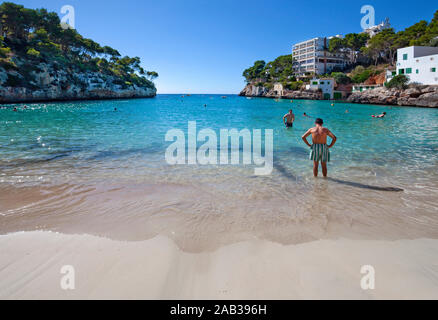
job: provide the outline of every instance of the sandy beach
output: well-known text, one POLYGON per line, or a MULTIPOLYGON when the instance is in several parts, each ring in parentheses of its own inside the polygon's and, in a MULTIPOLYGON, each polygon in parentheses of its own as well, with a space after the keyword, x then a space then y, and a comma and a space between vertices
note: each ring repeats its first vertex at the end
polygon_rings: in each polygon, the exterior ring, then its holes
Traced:
POLYGON ((215 251, 195 254, 181 252, 171 240, 161 236, 147 241, 133 242, 114 241, 87 235, 65 235, 47 232, 23 232, 0 237, 0 299, 7 299, 438 299, 438 240, 425 239, 394 241, 353 241, 344 239, 335 241, 317 241, 300 245, 282 245, 260 240, 247 241, 223 247, 215 251), (364 291, 361 287, 361 269, 362 265, 371 265, 375 268, 376 276, 375 290, 364 291), (75 270, 75 290, 64 291, 60 285, 62 275, 60 271, 63 265, 72 265, 75 270))

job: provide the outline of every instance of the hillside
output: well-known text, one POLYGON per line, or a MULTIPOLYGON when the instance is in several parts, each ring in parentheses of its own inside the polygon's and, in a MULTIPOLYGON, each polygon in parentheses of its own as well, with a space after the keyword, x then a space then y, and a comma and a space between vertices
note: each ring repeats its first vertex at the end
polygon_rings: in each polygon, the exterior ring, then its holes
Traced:
MULTIPOLYGON (((314 77, 319 78, 330 77, 335 79, 337 84, 344 85, 364 84, 368 85, 375 84, 382 84, 385 80, 385 74, 388 67, 395 68, 397 57, 397 49, 410 46, 438 46, 438 11, 436 11, 431 21, 421 21, 401 31, 396 32, 393 28, 383 30, 371 39, 365 33, 351 33, 342 38, 334 38, 324 50, 329 53, 350 57, 351 62, 344 70, 334 70, 327 74, 319 75, 309 72, 298 76, 293 70, 294 57, 290 55, 283 55, 268 63, 262 60, 256 61, 253 66, 245 70, 242 75, 245 79, 246 85, 240 94, 242 96, 279 97, 278 91, 274 89, 275 84, 282 84, 284 98, 307 99, 315 99, 315 95, 304 89, 314 77)), ((367 101, 367 99, 359 99, 357 93, 354 102, 367 101)), ((398 86, 397 82, 394 86, 398 86)))
POLYGON ((57 14, 43 9, 28 9, 10 2, 5 2, 0 5, 0 102, 5 103, 30 101, 96 99, 151 97, 156 96, 156 89, 152 80, 158 76, 157 72, 144 70, 138 57, 122 57, 118 51, 108 46, 102 46, 90 39, 84 38, 75 30, 62 25, 57 14))

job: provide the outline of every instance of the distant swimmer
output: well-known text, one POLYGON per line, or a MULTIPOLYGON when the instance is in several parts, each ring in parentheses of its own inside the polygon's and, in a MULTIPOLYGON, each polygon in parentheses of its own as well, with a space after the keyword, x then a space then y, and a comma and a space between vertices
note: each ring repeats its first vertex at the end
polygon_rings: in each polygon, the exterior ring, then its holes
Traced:
POLYGON ((13 111, 16 112, 18 111, 16 107, 14 107, 13 111))
POLYGON ((316 127, 310 129, 303 135, 302 139, 311 149, 310 156, 310 160, 314 161, 314 176, 317 177, 318 175, 319 163, 320 161, 323 171, 323 176, 326 177, 328 172, 327 167, 327 163, 330 162, 330 150, 335 144, 337 140, 336 136, 328 129, 323 127, 323 120, 319 118, 315 121, 316 127), (313 145, 310 144, 307 139, 312 134, 313 145), (332 141, 330 145, 327 145, 327 137, 331 137, 332 141))
POLYGON ((387 114, 386 112, 381 113, 383 114, 376 116, 378 115, 372 115, 373 118, 385 118, 387 114))
POLYGON ((347 115, 349 112, 348 108, 345 112, 347 115))
POLYGON ((117 111, 117 108, 114 108, 114 111, 117 111))
POLYGON ((204 108, 207 108, 207 104, 204 104, 204 108))
POLYGON ((304 113, 303 116, 305 117, 312 118, 308 115, 307 114, 307 113, 304 113))
POLYGON ((293 114, 293 110, 289 110, 289 113, 287 114, 283 117, 283 121, 286 126, 286 127, 291 128, 293 127, 293 124, 295 120, 295 115, 293 114))

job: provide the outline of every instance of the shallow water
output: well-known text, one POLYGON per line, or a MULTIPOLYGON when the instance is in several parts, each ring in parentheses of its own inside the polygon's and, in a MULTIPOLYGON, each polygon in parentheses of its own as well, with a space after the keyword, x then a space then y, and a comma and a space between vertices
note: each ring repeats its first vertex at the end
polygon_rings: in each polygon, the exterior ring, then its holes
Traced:
POLYGON ((189 251, 211 250, 225 244, 256 238, 261 238, 287 244, 330 238, 375 239, 438 238, 438 109, 429 109, 347 104, 337 103, 332 107, 329 101, 276 101, 268 99, 249 99, 233 96, 223 99, 219 96, 197 95, 183 98, 179 95, 160 95, 154 99, 32 104, 15 112, 10 109, 0 109, 0 233, 28 230, 48 230, 72 233, 85 233, 126 240, 145 240, 160 234, 171 237, 182 249, 189 251), (274 172, 268 177, 254 176, 254 166, 236 166, 169 166, 163 157, 168 144, 164 138, 167 130, 177 128, 187 132, 188 121, 197 121, 198 130, 210 128, 219 133, 219 129, 274 129, 274 172), (309 150, 301 141, 302 134, 312 125, 315 117, 321 117, 339 139, 332 151, 332 161, 329 167, 330 179, 314 179, 308 155, 309 150), (297 117, 294 129, 285 129, 281 118, 292 107, 297 117), (370 115, 383 112, 389 113, 387 119, 373 119, 370 115), (314 118, 302 117, 304 111, 314 118))

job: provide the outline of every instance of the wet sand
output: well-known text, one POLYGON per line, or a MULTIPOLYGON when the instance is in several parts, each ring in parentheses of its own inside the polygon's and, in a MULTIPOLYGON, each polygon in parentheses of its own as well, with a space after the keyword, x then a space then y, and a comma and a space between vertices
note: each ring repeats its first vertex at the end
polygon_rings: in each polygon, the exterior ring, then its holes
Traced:
POLYGON ((298 245, 283 245, 255 239, 222 247, 212 252, 196 253, 184 253, 168 238, 160 236, 150 240, 137 242, 114 241, 87 235, 65 235, 46 232, 23 232, 0 237, 0 299, 438 299, 438 240, 423 239, 394 241, 355 241, 343 239, 334 241, 324 240, 298 245), (361 269, 363 265, 372 265, 376 271, 375 290, 364 291, 361 287, 361 269), (59 272, 64 264, 75 267, 75 289, 67 291, 61 289, 60 282, 63 275, 59 272))

